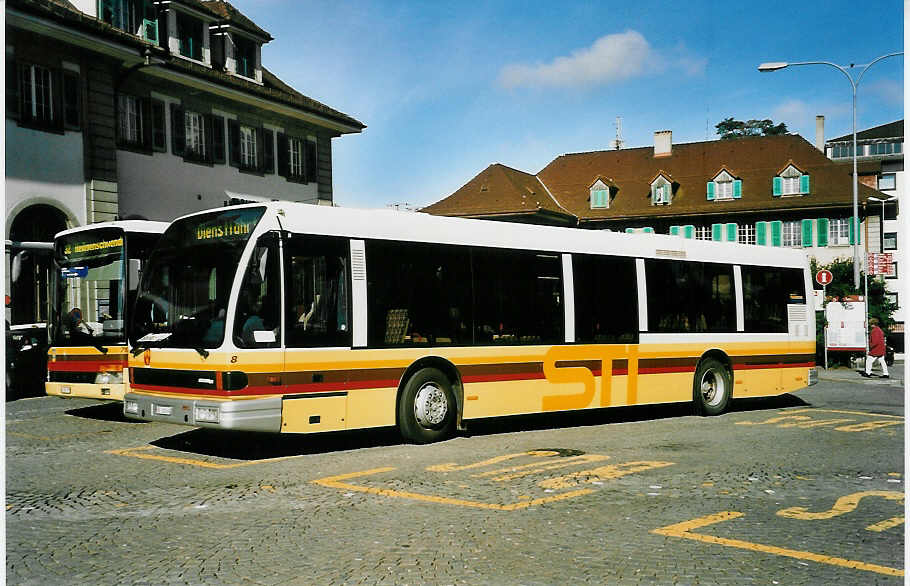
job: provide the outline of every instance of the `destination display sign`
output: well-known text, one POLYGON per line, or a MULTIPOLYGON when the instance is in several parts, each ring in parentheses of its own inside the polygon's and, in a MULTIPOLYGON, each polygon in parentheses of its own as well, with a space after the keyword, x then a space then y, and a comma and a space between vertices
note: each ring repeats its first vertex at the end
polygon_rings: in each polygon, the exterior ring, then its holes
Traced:
POLYGON ((122 231, 114 229, 113 230, 95 231, 88 233, 76 233, 61 238, 57 244, 57 250, 58 262, 67 263, 91 258, 122 254, 124 247, 124 239, 122 231))
POLYGON ((264 208, 248 208, 221 212, 217 214, 186 218, 182 221, 181 240, 185 242, 199 244, 243 240, 248 239, 264 212, 264 208))

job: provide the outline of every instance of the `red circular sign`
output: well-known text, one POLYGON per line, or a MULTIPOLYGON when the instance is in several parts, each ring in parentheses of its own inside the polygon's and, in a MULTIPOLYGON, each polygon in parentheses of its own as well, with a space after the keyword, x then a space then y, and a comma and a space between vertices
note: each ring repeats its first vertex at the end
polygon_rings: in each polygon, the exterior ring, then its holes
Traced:
POLYGON ((824 286, 831 283, 833 279, 832 273, 828 270, 821 270, 816 273, 815 279, 816 278, 817 283, 824 286))

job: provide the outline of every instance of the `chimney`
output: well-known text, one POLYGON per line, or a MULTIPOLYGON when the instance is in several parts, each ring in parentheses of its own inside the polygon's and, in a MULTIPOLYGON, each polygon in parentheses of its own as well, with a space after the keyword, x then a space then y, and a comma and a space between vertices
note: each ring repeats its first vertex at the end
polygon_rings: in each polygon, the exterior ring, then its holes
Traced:
POLYGON ((820 115, 816 115, 816 146, 821 152, 825 153, 824 126, 824 116, 820 115))
POLYGON ((654 157, 666 157, 671 155, 672 145, 672 131, 668 130, 658 131, 654 132, 654 157))

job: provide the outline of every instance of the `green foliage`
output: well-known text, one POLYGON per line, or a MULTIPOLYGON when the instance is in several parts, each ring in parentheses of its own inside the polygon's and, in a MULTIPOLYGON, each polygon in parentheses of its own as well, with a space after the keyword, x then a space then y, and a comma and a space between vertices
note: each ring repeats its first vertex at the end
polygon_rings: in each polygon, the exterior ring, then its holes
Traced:
POLYGON ((745 122, 728 117, 720 122, 715 126, 717 134, 723 139, 730 139, 749 136, 763 136, 787 134, 788 130, 785 123, 780 123, 776 125, 769 119, 760 120, 752 119, 745 122))

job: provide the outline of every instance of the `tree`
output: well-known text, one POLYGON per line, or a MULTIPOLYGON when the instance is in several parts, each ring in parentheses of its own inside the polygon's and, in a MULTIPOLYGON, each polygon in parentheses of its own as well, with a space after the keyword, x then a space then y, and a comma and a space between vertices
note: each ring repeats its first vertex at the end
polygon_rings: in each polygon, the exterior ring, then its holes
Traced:
POLYGON ((728 117, 720 122, 715 126, 717 134, 723 139, 730 139, 751 136, 759 136, 780 135, 787 134, 788 130, 785 123, 780 123, 775 125, 771 119, 758 120, 752 119, 745 122, 728 117))

